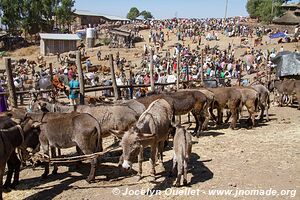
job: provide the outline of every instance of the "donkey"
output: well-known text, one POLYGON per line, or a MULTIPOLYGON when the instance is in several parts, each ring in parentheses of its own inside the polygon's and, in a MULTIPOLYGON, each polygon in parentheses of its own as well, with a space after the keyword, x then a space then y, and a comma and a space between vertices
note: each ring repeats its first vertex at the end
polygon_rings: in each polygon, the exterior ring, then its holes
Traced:
POLYGON ((176 132, 173 141, 173 150, 174 148, 173 163, 172 174, 175 174, 176 168, 176 163, 177 165, 177 179, 175 185, 177 188, 180 184, 180 180, 183 173, 183 185, 187 185, 187 181, 188 161, 189 159, 191 154, 192 144, 192 137, 190 133, 183 127, 181 126, 177 126, 176 128, 176 132))

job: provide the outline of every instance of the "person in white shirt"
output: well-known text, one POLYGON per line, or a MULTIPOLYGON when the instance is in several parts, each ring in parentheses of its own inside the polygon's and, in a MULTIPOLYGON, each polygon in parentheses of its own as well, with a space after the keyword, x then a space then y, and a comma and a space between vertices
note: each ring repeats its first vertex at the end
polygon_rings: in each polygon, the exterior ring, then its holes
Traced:
POLYGON ((177 79, 175 75, 173 74, 172 74, 168 76, 167 79, 167 83, 175 83, 177 79))

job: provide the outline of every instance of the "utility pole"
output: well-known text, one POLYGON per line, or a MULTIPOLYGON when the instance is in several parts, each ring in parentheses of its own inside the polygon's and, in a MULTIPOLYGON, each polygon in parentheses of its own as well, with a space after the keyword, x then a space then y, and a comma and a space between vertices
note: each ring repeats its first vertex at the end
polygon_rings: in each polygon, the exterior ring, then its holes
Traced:
POLYGON ((226 0, 225 9, 225 18, 224 16, 225 20, 227 18, 227 14, 228 4, 228 0, 226 0))

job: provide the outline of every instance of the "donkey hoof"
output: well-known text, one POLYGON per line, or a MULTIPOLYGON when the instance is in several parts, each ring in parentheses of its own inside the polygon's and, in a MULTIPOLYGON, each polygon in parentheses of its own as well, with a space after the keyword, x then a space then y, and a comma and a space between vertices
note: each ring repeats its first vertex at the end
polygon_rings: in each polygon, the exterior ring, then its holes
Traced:
POLYGON ((41 178, 43 179, 47 179, 48 175, 49 174, 42 174, 41 178))
POLYGON ((11 189, 16 189, 16 186, 20 183, 16 182, 13 182, 10 186, 11 189))
POLYGON ((151 182, 155 182, 156 178, 153 176, 151 176, 149 181, 151 182))
POLYGON ((137 182, 139 182, 142 178, 141 174, 140 176, 139 174, 137 177, 137 182))
POLYGON ((9 190, 10 186, 9 184, 4 184, 3 186, 3 190, 9 190))
POLYGON ((177 180, 176 183, 175 182, 174 187, 179 187, 180 185, 180 184, 177 180))
POLYGON ((187 186, 187 180, 183 180, 183 185, 186 186, 187 186))
POLYGON ((86 180, 89 184, 95 181, 95 179, 91 177, 88 177, 86 180))

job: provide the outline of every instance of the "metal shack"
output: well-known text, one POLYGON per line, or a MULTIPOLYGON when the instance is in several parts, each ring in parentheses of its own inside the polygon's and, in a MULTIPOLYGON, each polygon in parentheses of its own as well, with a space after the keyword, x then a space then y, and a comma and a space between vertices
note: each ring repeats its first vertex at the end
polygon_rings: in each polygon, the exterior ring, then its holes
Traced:
POLYGON ((44 33, 40 33, 40 39, 41 37, 40 44, 40 53, 43 55, 47 55, 51 54, 62 53, 70 51, 73 51, 77 49, 77 41, 81 40, 80 39, 78 35, 74 34, 62 34, 44 33))
POLYGON ((119 29, 113 29, 109 31, 111 39, 110 46, 111 47, 115 47, 113 48, 120 47, 130 47, 130 45, 132 41, 133 37, 132 39, 131 32, 129 31, 127 31, 119 29))

